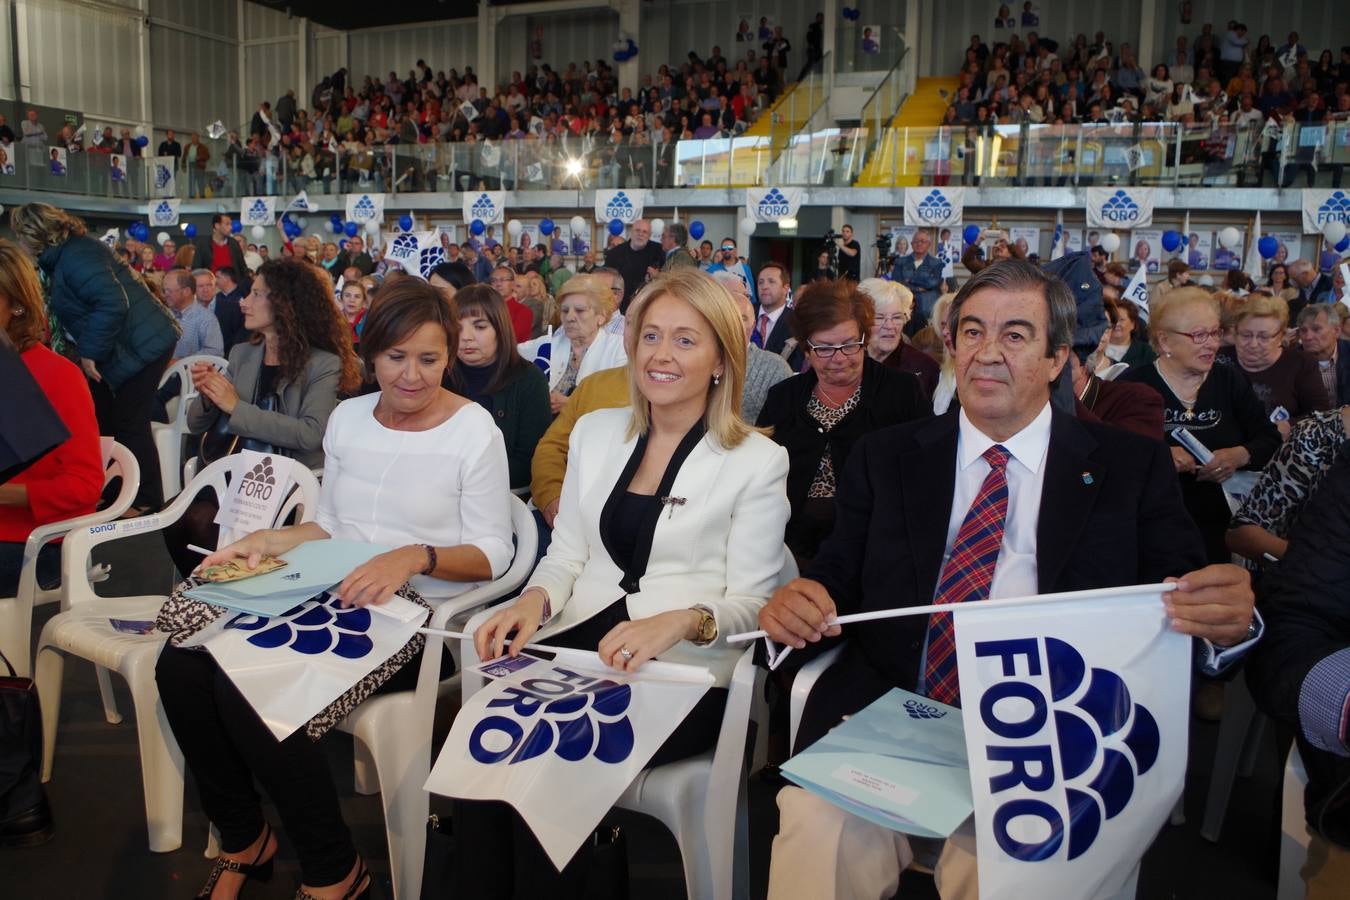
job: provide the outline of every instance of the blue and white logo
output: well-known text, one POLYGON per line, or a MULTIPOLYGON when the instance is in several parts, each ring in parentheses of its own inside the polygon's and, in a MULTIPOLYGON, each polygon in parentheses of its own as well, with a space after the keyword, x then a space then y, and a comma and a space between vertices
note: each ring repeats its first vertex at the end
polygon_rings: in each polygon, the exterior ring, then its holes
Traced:
POLYGON ((904 709, 910 718, 918 720, 930 720, 944 718, 949 712, 931 704, 925 703, 919 700, 911 699, 904 702, 904 709))
POLYGON ((154 225, 174 225, 177 218, 177 212, 173 204, 167 201, 162 201, 153 208, 154 225))
POLYGON ((474 202, 471 208, 473 218, 478 218, 487 221, 495 220, 498 214, 496 205, 487 193, 482 193, 474 202))
POLYGON ((1102 220, 1114 223, 1126 224, 1138 222, 1142 213, 1139 206, 1125 190, 1118 190, 1110 196, 1102 206, 1100 215, 1102 220))
POLYGON ((361 223, 368 221, 376 215, 376 207, 371 198, 367 195, 362 195, 353 207, 352 216, 352 220, 361 223))
POLYGON ((994 659, 1003 676, 984 689, 979 701, 979 717, 990 734, 985 750, 988 761, 1008 765, 990 777, 989 791, 996 805, 991 824, 998 847, 1011 858, 1029 863, 1055 858, 1067 844, 1067 859, 1082 857, 1100 836, 1105 822, 1120 815, 1128 806, 1138 783, 1159 759, 1162 741, 1158 722, 1148 709, 1132 701, 1128 687, 1119 675, 1106 669, 1088 667, 1081 653, 1066 641, 1047 637, 1042 641, 1030 638, 975 642, 975 655, 994 659))
POLYGON ((941 190, 934 189, 920 201, 916 208, 917 215, 926 222, 934 224, 943 224, 951 219, 954 211, 953 205, 941 190))
POLYGON ((634 204, 624 191, 618 191, 605 206, 605 219, 619 219, 627 225, 636 219, 634 204))
POLYGON ((778 188, 771 188, 760 201, 758 208, 759 216, 763 219, 781 219, 791 216, 791 204, 778 188))
POLYGON ((1319 227, 1329 222, 1340 222, 1350 225, 1350 198, 1342 191, 1338 190, 1333 192, 1327 200, 1317 207, 1316 222, 1319 227))
POLYGON ((626 684, 582 674, 554 664, 542 674, 505 687, 501 694, 487 703, 487 714, 474 725, 468 740, 469 753, 476 762, 487 765, 504 762, 511 766, 540 756, 551 751, 564 761, 577 762, 590 758, 613 765, 625 761, 632 753, 636 742, 632 725, 626 714, 632 699, 632 689, 626 684))
POLYGON ((391 241, 389 249, 386 255, 392 260, 400 262, 410 261, 417 258, 420 245, 419 237, 412 233, 401 233, 391 241))
POLYGON ((299 605, 280 616, 266 617, 244 614, 236 615, 225 628, 256 632, 247 638, 248 643, 263 649, 288 648, 299 653, 312 656, 328 653, 347 659, 360 659, 371 653, 374 646, 368 634, 371 622, 369 610, 362 608, 342 609, 338 599, 327 592, 320 596, 318 606, 299 605))
POLYGON ((164 189, 172 185, 174 178, 173 170, 170 166, 156 162, 155 169, 155 187, 158 189, 164 189))
POLYGON ((244 225, 266 225, 271 224, 272 208, 264 198, 259 197, 254 199, 242 216, 244 225))
POLYGON ((446 261, 447 255, 444 247, 439 242, 421 249, 418 259, 419 272, 423 279, 428 279, 435 267, 446 261))

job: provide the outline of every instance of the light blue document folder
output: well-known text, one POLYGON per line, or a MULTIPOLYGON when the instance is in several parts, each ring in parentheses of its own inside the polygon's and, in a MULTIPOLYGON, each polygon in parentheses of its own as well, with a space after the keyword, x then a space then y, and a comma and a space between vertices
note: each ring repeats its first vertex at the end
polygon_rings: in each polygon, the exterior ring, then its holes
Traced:
POLYGON ((947 838, 972 812, 973 804, 961 710, 900 689, 894 689, 851 717, 783 765, 782 774, 795 783, 854 814, 886 828, 908 834, 936 838, 947 838))
POLYGON ((222 584, 204 584, 184 592, 187 597, 233 610, 268 617, 278 615, 342 582, 353 570, 370 559, 393 548, 347 540, 320 540, 303 543, 282 556, 289 565, 264 575, 222 584))

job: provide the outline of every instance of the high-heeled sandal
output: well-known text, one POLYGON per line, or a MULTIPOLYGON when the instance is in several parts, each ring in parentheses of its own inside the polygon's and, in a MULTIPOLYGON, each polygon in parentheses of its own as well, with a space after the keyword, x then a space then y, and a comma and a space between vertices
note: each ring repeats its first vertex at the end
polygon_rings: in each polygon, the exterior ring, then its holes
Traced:
MULTIPOLYGON (((366 868, 362 859, 358 858, 358 867, 357 874, 350 888, 342 896, 341 900, 369 900, 373 879, 366 868), (364 880, 365 882, 364 889, 360 889, 364 880)), ((294 900, 320 900, 300 887, 295 895, 294 900)))
POLYGON ((239 873, 245 875, 245 881, 240 890, 241 897, 245 885, 251 880, 263 883, 270 881, 274 871, 275 855, 260 865, 258 861, 266 850, 272 835, 271 826, 264 822, 264 831, 261 845, 252 863, 248 864, 218 856, 204 886, 195 896, 195 900, 209 900, 214 887, 223 873, 227 871, 239 873))

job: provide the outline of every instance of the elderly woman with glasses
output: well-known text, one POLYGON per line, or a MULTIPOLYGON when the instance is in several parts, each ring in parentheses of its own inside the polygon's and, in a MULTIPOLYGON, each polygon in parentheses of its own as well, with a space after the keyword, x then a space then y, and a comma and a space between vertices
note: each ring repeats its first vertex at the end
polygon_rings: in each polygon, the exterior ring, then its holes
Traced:
POLYGON ((793 310, 793 334, 805 349, 809 370, 772 387, 756 424, 773 427, 773 439, 788 450, 790 464, 787 487, 792 512, 785 540, 799 561, 813 558, 821 541, 832 531, 837 479, 855 442, 864 434, 886 426, 906 422, 927 414, 929 409, 916 376, 892 369, 869 357, 865 350, 874 327, 875 309, 872 299, 849 280, 814 282, 804 288, 793 310))
POLYGON ((1139 366, 1121 375, 1119 380, 1142 382, 1161 394, 1164 404, 1164 427, 1187 509, 1203 533, 1210 563, 1227 562, 1231 558, 1223 540, 1231 517, 1225 486, 1240 469, 1258 473, 1282 442, 1280 435, 1246 378, 1230 366, 1214 364, 1221 338, 1218 302, 1203 289, 1184 287, 1168 292, 1153 310, 1149 325, 1152 344, 1160 357, 1151 365, 1139 366), (1199 460, 1178 441, 1182 428, 1199 442, 1207 459, 1199 460))
POLYGON ((875 311, 874 328, 866 349, 868 357, 891 368, 916 375, 927 398, 932 397, 939 378, 939 366, 936 360, 907 341, 903 332, 912 315, 914 300, 913 293, 906 286, 880 278, 869 278, 859 282, 859 289, 873 300, 875 311))
POLYGON ((1275 420, 1282 435, 1287 436, 1293 420, 1302 418, 1315 411, 1330 409, 1331 405, 1315 360, 1296 349, 1285 349, 1283 340, 1288 322, 1288 304, 1280 297, 1261 294, 1248 295, 1245 305, 1237 313, 1234 331, 1236 358, 1268 414, 1275 420))

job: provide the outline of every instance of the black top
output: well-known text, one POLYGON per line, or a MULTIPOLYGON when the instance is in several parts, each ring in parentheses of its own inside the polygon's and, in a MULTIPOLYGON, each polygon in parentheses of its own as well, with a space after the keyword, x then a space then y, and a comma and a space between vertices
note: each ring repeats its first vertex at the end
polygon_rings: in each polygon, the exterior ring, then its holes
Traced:
POLYGON ((656 495, 646 495, 625 491, 616 503, 612 517, 608 522, 604 539, 616 564, 626 571, 632 566, 637 549, 638 537, 646 521, 657 517, 651 515, 654 507, 659 514, 660 500, 656 495))
POLYGON ((494 409, 493 397, 486 391, 493 376, 493 369, 492 365, 476 366, 468 365, 458 361, 455 366, 456 374, 462 385, 461 393, 469 399, 479 404, 490 412, 494 409))
POLYGON ((630 242, 625 242, 605 251, 605 265, 616 270, 622 275, 625 287, 625 296, 620 312, 626 312, 628 305, 646 281, 648 267, 660 269, 664 261, 664 255, 659 242, 648 241, 641 250, 634 250, 630 242))
POLYGON ((268 364, 264 363, 261 367, 256 387, 255 401, 261 401, 277 391, 280 369, 280 365, 268 364))
POLYGON ((856 239, 845 242, 843 246, 853 251, 856 254, 851 256, 841 251, 837 254, 839 278, 846 278, 856 281, 860 280, 861 245, 856 239))

